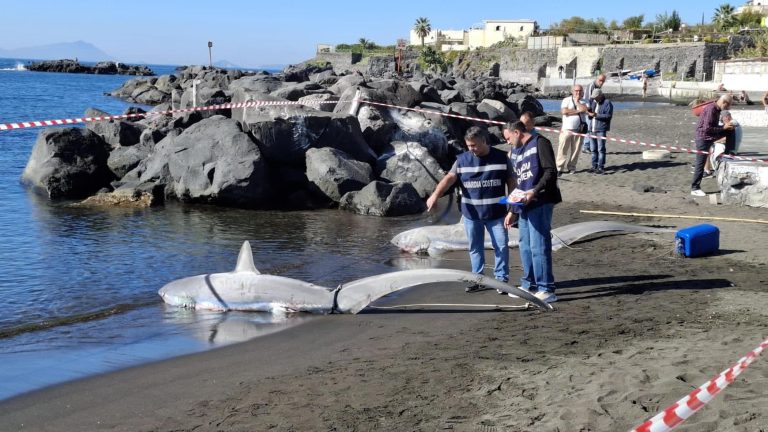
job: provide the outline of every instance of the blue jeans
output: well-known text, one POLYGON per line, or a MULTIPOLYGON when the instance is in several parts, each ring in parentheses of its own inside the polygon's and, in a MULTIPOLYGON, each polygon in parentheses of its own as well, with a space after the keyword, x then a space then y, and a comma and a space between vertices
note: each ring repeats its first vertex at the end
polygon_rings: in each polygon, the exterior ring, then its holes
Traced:
POLYGON ((583 138, 582 149, 584 151, 591 151, 592 146, 592 142, 595 140, 588 135, 590 135, 595 134, 591 131, 587 131, 587 136, 583 138))
POLYGON ((521 285, 522 289, 543 291, 555 293, 555 283, 552 268, 552 251, 551 224, 554 204, 548 203, 531 208, 523 207, 518 221, 519 237, 519 247, 523 274, 521 278, 521 285))
POLYGON ((465 217, 464 224, 469 242, 469 253, 473 273, 483 274, 485 263, 485 231, 487 228, 492 244, 495 258, 494 271, 494 277, 498 280, 506 282, 509 278, 509 264, 508 231, 503 227, 504 218, 492 220, 472 220, 465 217))
POLYGON ((602 138, 592 138, 590 144, 590 149, 592 153, 592 168, 598 168, 603 169, 605 165, 606 155, 606 131, 596 131, 590 133, 602 138))

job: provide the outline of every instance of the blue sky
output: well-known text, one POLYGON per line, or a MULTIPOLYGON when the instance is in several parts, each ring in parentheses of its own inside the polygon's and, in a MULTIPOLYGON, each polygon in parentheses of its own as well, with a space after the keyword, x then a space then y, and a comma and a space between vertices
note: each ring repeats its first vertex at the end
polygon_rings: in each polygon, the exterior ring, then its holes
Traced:
MULTIPOLYGON (((684 23, 701 22, 702 12, 708 22, 723 0, 672 1, 652 0, 621 2, 558 0, 521 2, 517 1, 487 0, 481 2, 424 0, 374 2, 342 0, 201 1, 137 0, 126 2, 69 0, 65 2, 41 0, 22 1, 4 0, 1 7, 0 48, 9 49, 63 42, 86 41, 122 61, 167 64, 204 64, 208 62, 207 41, 213 41, 213 61, 225 59, 242 66, 296 63, 313 57, 316 43, 355 43, 361 36, 382 45, 394 44, 398 37, 406 38, 417 16, 427 17, 435 29, 465 29, 486 19, 535 19, 544 29, 554 22, 576 15, 586 18, 622 19, 644 13, 646 20, 653 20, 657 14, 677 10, 684 23)), ((730 4, 739 7, 742 1, 730 4)))

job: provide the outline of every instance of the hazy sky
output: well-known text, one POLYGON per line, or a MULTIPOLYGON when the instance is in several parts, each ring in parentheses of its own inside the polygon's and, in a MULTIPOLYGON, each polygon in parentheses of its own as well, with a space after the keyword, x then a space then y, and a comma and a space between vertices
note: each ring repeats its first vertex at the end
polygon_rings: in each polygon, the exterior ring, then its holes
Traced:
MULTIPOLYGON (((394 44, 397 38, 406 38, 417 17, 427 17, 435 29, 465 29, 486 19, 535 19, 542 28, 571 16, 622 20, 629 16, 643 14, 647 20, 653 20, 657 14, 677 10, 684 23, 699 23, 703 12, 706 20, 710 22, 714 11, 725 0, 695 0, 679 1, 649 0, 625 2, 562 0, 538 1, 485 0, 481 2, 437 0, 392 0, 380 2, 339 0, 206 1, 134 0, 126 2, 69 0, 65 1, 31 0, 27 1, 3 0, 0 6, 0 48, 9 49, 81 40, 91 43, 119 60, 160 64, 206 64, 208 60, 207 41, 213 41, 213 61, 225 59, 242 66, 296 63, 313 57, 316 43, 356 43, 362 36, 381 45, 394 44)), ((743 1, 730 4, 740 6, 743 1)))

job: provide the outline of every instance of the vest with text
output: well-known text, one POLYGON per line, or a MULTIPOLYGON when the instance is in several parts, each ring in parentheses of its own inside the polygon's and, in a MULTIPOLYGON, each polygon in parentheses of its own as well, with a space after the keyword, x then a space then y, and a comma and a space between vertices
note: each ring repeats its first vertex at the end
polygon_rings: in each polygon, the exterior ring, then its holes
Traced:
POLYGON ((508 178, 507 155, 501 150, 491 147, 489 153, 481 158, 468 151, 458 156, 457 161, 457 174, 459 179, 462 196, 461 211, 464 217, 473 220, 492 220, 504 217, 506 212, 506 205, 499 204, 499 200, 506 195, 506 183, 508 178))
POLYGON ((533 135, 529 141, 519 148, 512 148, 510 152, 510 159, 513 165, 514 177, 516 181, 516 188, 525 191, 533 189, 541 178, 542 172, 538 155, 538 135, 533 135))

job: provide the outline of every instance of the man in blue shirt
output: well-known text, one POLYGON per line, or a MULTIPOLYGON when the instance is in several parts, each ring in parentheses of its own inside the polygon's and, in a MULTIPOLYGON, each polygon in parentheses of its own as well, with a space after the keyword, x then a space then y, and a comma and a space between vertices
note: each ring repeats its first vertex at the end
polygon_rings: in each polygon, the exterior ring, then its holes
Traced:
MULTIPOLYGON (((507 210, 506 205, 498 203, 507 193, 507 187, 511 192, 512 180, 510 167, 506 153, 487 144, 487 134, 485 130, 475 126, 467 130, 464 138, 468 150, 459 156, 451 169, 439 183, 426 203, 428 211, 434 209, 437 200, 458 180, 462 196, 461 207, 465 228, 469 242, 469 254, 473 273, 483 274, 485 263, 485 230, 489 233, 495 256, 494 275, 497 280, 507 282, 509 278, 509 264, 508 233, 504 226, 504 220, 507 210)), ((467 292, 474 292, 485 288, 476 285, 467 288, 467 292)))

